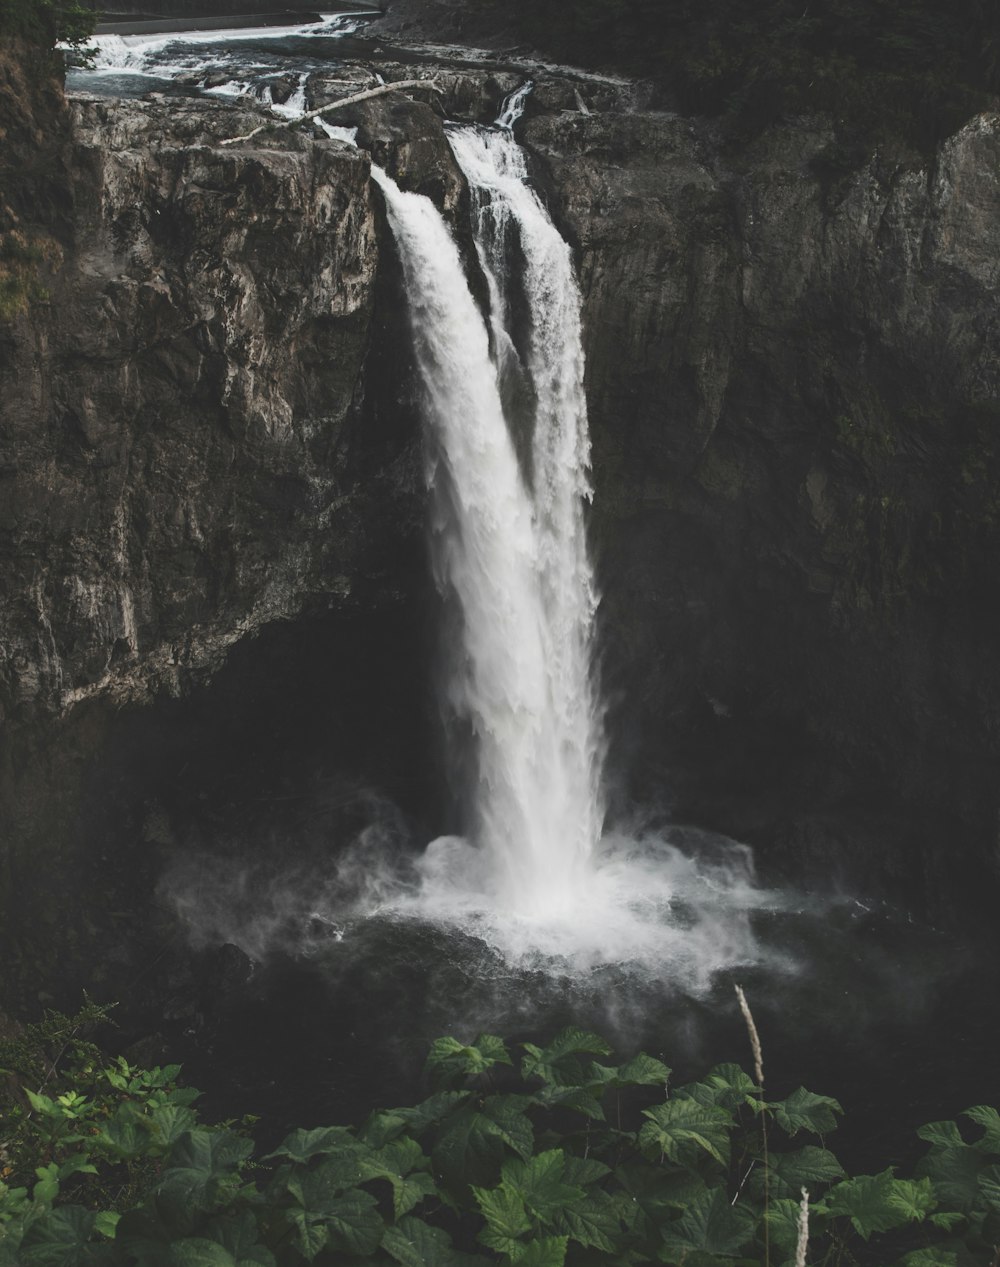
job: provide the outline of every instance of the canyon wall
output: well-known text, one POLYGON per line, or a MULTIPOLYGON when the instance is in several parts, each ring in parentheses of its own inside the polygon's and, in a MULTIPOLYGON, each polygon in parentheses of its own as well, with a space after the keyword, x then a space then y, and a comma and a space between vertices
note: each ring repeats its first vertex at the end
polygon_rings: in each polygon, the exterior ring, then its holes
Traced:
MULTIPOLYGON (((256 830, 247 804, 304 803, 321 766, 387 792, 438 831, 430 694, 419 421, 398 270, 363 151, 282 131, 227 150, 217 140, 251 130, 258 115, 220 102, 74 100, 64 107, 51 90, 4 93, 5 186, 23 223, 52 241, 43 298, 0 330, 3 461, 2 839, 3 918, 20 950, 9 966, 13 993, 53 978, 61 954, 75 952, 83 980, 106 949, 127 977, 161 868, 184 831, 218 820, 231 835, 256 830)), ((997 172, 1000 120, 981 115, 944 146, 931 166, 899 153, 844 170, 823 120, 797 120, 735 153, 702 122, 637 109, 630 84, 542 72, 521 132, 550 208, 577 251, 584 295, 596 495, 591 525, 602 588, 603 676, 609 694, 616 812, 640 802, 750 839, 766 867, 821 886, 843 880, 940 914, 995 896, 1000 712, 998 437, 997 172)), ((353 117, 380 161, 458 214, 464 195, 434 110, 387 99, 353 117)), ((442 68, 445 109, 486 120, 523 67, 442 68)), ((388 78, 413 73, 397 51, 388 78)))

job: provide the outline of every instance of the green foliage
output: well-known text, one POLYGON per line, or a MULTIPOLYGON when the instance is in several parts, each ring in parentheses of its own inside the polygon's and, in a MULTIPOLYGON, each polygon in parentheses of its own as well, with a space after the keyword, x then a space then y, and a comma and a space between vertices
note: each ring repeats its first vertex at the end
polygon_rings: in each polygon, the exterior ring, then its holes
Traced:
MULTIPOLYGON (((826 0, 820 5, 797 0, 712 0, 572 0, 476 0, 477 9, 500 16, 519 38, 534 42, 561 60, 596 66, 614 67, 656 78, 683 110, 723 116, 740 128, 755 128, 783 115, 825 110, 843 125, 843 137, 900 135, 920 147, 931 145, 989 102, 1000 86, 1000 11, 993 0, 957 0, 945 7, 933 0, 826 0)), ((839 139, 829 157, 835 165, 850 154, 839 139)))
POLYGON ((197 1093, 177 1086, 177 1066, 148 1070, 101 1058, 84 1033, 103 1013, 91 1006, 73 1019, 54 1014, 3 1051, 11 1090, 5 1108, 0 1195, 0 1267, 291 1267, 368 1263, 391 1267, 628 1267, 657 1262, 695 1267, 752 1267, 765 1261, 787 1264, 795 1257, 802 1187, 811 1193, 809 1262, 848 1267, 871 1245, 872 1261, 904 1267, 968 1267, 995 1262, 1000 1238, 1000 1114, 982 1105, 968 1109, 962 1122, 933 1122, 919 1133, 929 1148, 913 1178, 892 1173, 850 1177, 820 1139, 836 1127, 840 1104, 800 1088, 781 1101, 761 1104, 753 1079, 735 1064, 718 1065, 698 1081, 669 1090, 667 1066, 646 1054, 610 1065, 608 1046, 595 1035, 568 1029, 546 1046, 521 1044, 519 1062, 501 1039, 485 1034, 469 1045, 447 1037, 433 1044, 426 1069, 436 1092, 418 1105, 377 1111, 360 1127, 300 1128, 259 1161, 244 1130, 203 1124, 192 1105, 197 1093))
POLYGON ((49 47, 61 42, 79 49, 93 34, 99 15, 97 9, 78 0, 0 0, 0 36, 12 36, 22 38, 33 44, 49 47))
POLYGON ((42 281, 44 272, 57 270, 62 262, 62 252, 58 244, 47 234, 23 228, 19 218, 5 201, 0 190, 0 322, 10 322, 34 304, 48 299, 48 293, 42 281))

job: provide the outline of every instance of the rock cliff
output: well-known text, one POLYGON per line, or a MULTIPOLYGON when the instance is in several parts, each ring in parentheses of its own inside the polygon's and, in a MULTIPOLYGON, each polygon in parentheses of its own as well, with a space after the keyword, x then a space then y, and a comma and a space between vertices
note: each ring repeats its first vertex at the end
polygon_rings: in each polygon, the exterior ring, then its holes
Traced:
MULTIPOLYGON (((931 168, 904 154, 881 154, 847 172, 823 120, 798 120, 735 152, 698 121, 636 109, 633 87, 613 80, 560 76, 530 66, 539 83, 521 133, 552 211, 577 250, 584 296, 596 491, 592 528, 604 594, 602 624, 620 805, 669 799, 673 812, 752 839, 767 864, 824 885, 835 875, 942 912, 960 887, 995 894, 1000 671, 996 550, 1000 546, 996 180, 1000 119, 982 115, 944 145, 931 168)), ((399 278, 364 151, 283 131, 228 150, 216 143, 258 121, 242 108, 194 99, 28 105, 4 97, 5 127, 46 138, 23 200, 63 252, 45 280, 49 296, 2 329, 3 555, 3 916, 22 949, 10 966, 14 992, 52 980, 61 948, 77 950, 84 981, 106 945, 128 977, 162 862, 183 831, 215 817, 232 834, 252 830, 249 790, 294 801, 321 767, 382 786, 437 827, 428 739, 419 429, 399 278)), ((410 186, 430 193, 459 221, 464 192, 431 107, 387 101, 355 112, 360 140, 410 186)), ((447 110, 485 119, 528 66, 451 62, 441 68, 447 110)), ((382 51, 386 77, 407 75, 406 52, 382 51)))
MULTIPOLYGON (((138 865, 106 810, 96 821, 84 803, 107 765, 113 737, 139 706, 189 693, 222 665, 233 646, 306 610, 342 614, 349 620, 400 604, 410 558, 406 546, 420 522, 419 436, 400 401, 406 385, 386 381, 382 332, 402 321, 389 267, 379 272, 379 240, 366 156, 340 142, 315 143, 286 132, 226 151, 218 137, 249 131, 259 116, 213 103, 77 101, 36 121, 39 137, 56 122, 60 138, 49 167, 63 262, 46 279, 48 297, 4 330, 2 563, 5 586, 0 677, 6 736, 2 771, 5 925, 26 930, 18 942, 27 961, 54 930, 22 901, 27 890, 80 899, 68 916, 52 901, 46 913, 71 932, 121 872, 138 865)), ((403 338, 398 329, 388 338, 396 358, 403 338)))
POLYGON ((737 153, 726 152, 709 129, 678 116, 558 114, 532 119, 526 141, 544 161, 551 197, 579 250, 587 316, 589 393, 595 449, 595 531, 601 550, 608 673, 637 729, 631 759, 646 793, 663 782, 662 762, 670 753, 680 811, 748 836, 772 856, 784 852, 819 880, 845 861, 875 887, 915 901, 996 875, 998 684, 998 409, 997 186, 1000 116, 979 115, 940 149, 931 167, 903 154, 877 154, 853 173, 837 169, 833 136, 823 120, 799 120, 737 153))

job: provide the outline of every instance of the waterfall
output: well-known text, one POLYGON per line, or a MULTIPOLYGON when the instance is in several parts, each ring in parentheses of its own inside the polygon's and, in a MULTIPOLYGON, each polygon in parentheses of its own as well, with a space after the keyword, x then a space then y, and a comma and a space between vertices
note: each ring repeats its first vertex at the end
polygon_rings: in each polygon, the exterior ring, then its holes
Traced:
MULTIPOLYGON (((494 327, 511 351, 506 247, 512 232, 520 236, 530 314, 528 368, 536 400, 529 480, 521 468, 501 398, 498 369, 484 321, 472 297, 456 245, 435 207, 425 198, 403 192, 383 173, 376 171, 402 258, 430 436, 429 481, 436 508, 435 561, 440 586, 461 608, 461 640, 448 669, 448 707, 474 736, 476 765, 467 832, 481 874, 501 907, 528 920, 567 916, 581 904, 601 827, 601 729, 590 678, 595 587, 587 557, 581 501, 588 493, 586 416, 582 386, 579 302, 568 249, 524 181, 518 151, 508 135, 463 128, 451 141, 475 194, 477 243, 492 292, 494 327)), ((458 842, 450 842, 448 864, 455 867, 458 842)))
POLYGON ((457 608, 458 642, 448 645, 445 703, 471 753, 470 798, 462 836, 433 840, 416 863, 417 884, 366 868, 366 898, 358 913, 413 917, 470 931, 510 962, 554 965, 585 972, 601 964, 630 962, 702 989, 721 965, 754 958, 755 944, 746 913, 756 900, 750 854, 736 843, 703 836, 697 861, 665 835, 603 834, 604 716, 593 673, 596 588, 586 546, 584 504, 591 496, 579 294, 570 252, 529 183, 525 160, 509 129, 523 105, 524 91, 511 100, 494 128, 449 126, 449 141, 470 187, 475 246, 491 300, 488 324, 472 296, 456 242, 430 200, 402 190, 374 166, 402 263, 425 413, 436 577, 445 602, 457 608), (505 389, 516 378, 520 394, 505 389))
MULTIPOLYGON (((284 927, 298 928, 299 945, 327 953, 331 928, 339 951, 369 960, 370 948, 413 920, 439 946, 478 992, 487 976, 493 982, 476 1007, 508 981, 514 1011, 542 980, 589 981, 593 971, 626 969, 630 980, 666 981, 700 993, 723 966, 760 961, 749 912, 779 899, 755 886, 751 851, 733 841, 689 828, 606 830, 603 779, 605 748, 603 709, 593 674, 596 587, 586 548, 584 508, 591 495, 579 295, 570 252, 529 183, 525 160, 510 131, 527 98, 528 85, 510 98, 494 128, 447 126, 450 142, 470 188, 473 239, 490 304, 486 318, 474 299, 456 241, 430 199, 404 191, 374 165, 402 267, 423 399, 434 569, 444 608, 442 700, 466 793, 460 835, 438 837, 415 858, 378 812, 350 845, 336 849, 327 872, 267 884, 269 913, 234 920, 226 884, 173 882, 173 896, 190 927, 263 953, 284 927)), ((320 123, 329 136, 353 143, 355 131, 320 123)), ((470 995, 454 999, 468 1027, 470 995)))

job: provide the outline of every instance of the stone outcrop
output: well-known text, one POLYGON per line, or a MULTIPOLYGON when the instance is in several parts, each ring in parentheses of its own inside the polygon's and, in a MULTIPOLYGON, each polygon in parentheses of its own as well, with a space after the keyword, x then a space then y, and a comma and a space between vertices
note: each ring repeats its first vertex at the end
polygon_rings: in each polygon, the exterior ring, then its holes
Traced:
POLYGON ((65 266, 51 279, 48 311, 23 320, 13 331, 3 383, 11 494, 3 503, 4 526, 13 549, 3 563, 17 599, 5 608, 4 644, 17 652, 4 664, 4 691, 14 711, 37 703, 57 713, 94 694, 126 699, 177 689, 184 672, 218 664, 228 645, 261 624, 291 614, 310 590, 328 591, 332 574, 347 594, 358 548, 357 495, 336 456, 346 445, 370 335, 377 247, 366 160, 347 146, 287 138, 222 152, 207 143, 223 126, 242 127, 239 113, 212 111, 210 135, 204 107, 74 102, 74 239, 65 266))
MULTIPOLYGON (((4 921, 27 961, 54 935, 55 943, 99 902, 107 868, 81 866, 82 852, 99 848, 116 873, 143 869, 120 858, 131 828, 95 844, 96 820, 81 808, 121 725, 114 711, 186 694, 220 667, 233 646, 309 610, 343 612, 348 620, 395 605, 409 585, 405 542, 421 523, 419 434, 400 402, 402 387, 384 382, 383 329, 398 350, 405 321, 388 266, 379 271, 379 236, 367 156, 341 142, 277 133, 252 144, 220 150, 217 138, 249 131, 260 115, 216 103, 75 101, 54 116, 60 146, 49 162, 51 218, 62 237, 62 265, 45 278, 49 297, 4 330, 1 377, 4 496, 0 514, 0 556, 5 586, 0 681, 5 737, 1 774, 4 921), (57 934, 22 897, 30 888, 54 909, 65 901, 57 934)), ((40 137, 53 120, 40 117, 40 137)))

